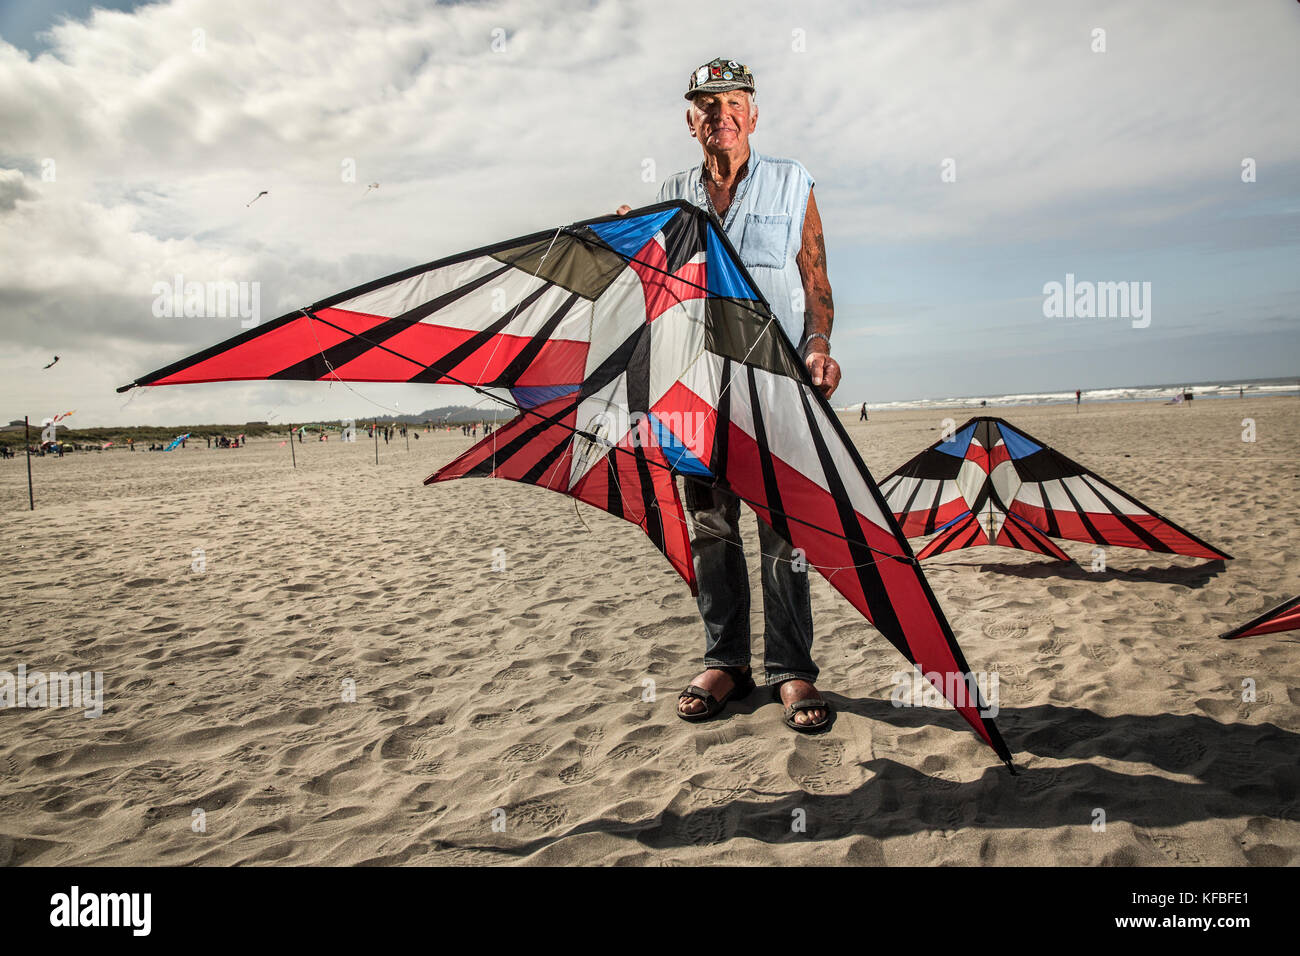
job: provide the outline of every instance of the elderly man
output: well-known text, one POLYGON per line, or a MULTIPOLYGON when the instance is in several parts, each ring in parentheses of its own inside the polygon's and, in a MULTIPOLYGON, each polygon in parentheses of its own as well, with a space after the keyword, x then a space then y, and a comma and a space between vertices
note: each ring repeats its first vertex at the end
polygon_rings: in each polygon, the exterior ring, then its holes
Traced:
MULTIPOLYGON (((719 58, 699 67, 688 81, 686 125, 704 152, 701 166, 671 176, 659 191, 659 201, 682 199, 709 210, 717 217, 783 329, 805 359, 813 383, 828 399, 840 382, 840 368, 829 355, 833 310, 821 223, 812 189, 813 179, 799 162, 754 153, 748 142, 759 120, 751 71, 734 60, 719 58)), ((686 482, 686 504, 692 519, 692 548, 698 587, 698 606, 706 628, 705 670, 682 692, 677 705, 678 716, 691 721, 707 720, 723 710, 727 702, 745 697, 755 688, 750 669, 749 582, 739 530, 740 501, 727 491, 686 482)), ((811 656, 813 632, 808 575, 792 565, 792 547, 764 522, 758 522, 764 613, 766 678, 785 706, 785 722, 797 731, 817 731, 829 726, 830 707, 813 686, 819 672, 811 656)))

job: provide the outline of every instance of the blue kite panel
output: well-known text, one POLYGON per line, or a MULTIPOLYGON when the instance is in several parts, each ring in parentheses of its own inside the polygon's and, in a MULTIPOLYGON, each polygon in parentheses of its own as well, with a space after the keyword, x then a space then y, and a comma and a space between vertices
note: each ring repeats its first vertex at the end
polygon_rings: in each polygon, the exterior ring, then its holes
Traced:
POLYGON ((757 300, 758 296, 752 289, 735 261, 728 252, 711 224, 707 228, 707 272, 709 292, 715 295, 740 299, 757 300))
POLYGON ((656 441, 661 448, 670 467, 676 472, 708 478, 714 477, 712 473, 681 441, 675 434, 654 415, 650 414, 648 418, 656 441))
POLYGON ((1020 459, 1042 450, 1040 446, 1023 435, 1004 425, 999 425, 999 430, 1012 459, 1020 459))
POLYGON ((661 230, 662 226, 680 210, 671 209, 660 213, 637 216, 624 216, 616 220, 590 225, 591 229, 614 250, 625 257, 631 257, 641 250, 650 239, 661 230))
POLYGON ((937 450, 951 456, 961 458, 965 458, 975 427, 974 422, 953 435, 951 439, 946 441, 941 441, 935 446, 937 450))
POLYGON ((527 387, 516 387, 510 389, 511 394, 519 405, 525 409, 530 409, 556 398, 575 392, 579 385, 566 385, 527 387))

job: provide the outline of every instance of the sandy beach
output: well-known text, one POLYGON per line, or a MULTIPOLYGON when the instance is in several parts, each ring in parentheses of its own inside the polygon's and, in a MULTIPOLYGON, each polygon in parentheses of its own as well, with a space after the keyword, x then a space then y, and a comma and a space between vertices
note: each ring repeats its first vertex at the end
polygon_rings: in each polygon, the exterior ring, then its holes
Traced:
MULTIPOLYGON (((37 511, 28 513, 24 459, 0 462, 0 671, 103 671, 104 713, 91 720, 75 709, 0 710, 0 864, 337 864, 1294 864, 1300 861, 1300 631, 1225 643, 1217 635, 1300 591, 1300 409, 1295 398, 1195 401, 1189 408, 1134 402, 994 411, 1236 558, 1223 564, 1112 547, 1092 573, 1092 546, 1062 541, 1073 567, 1008 549, 979 548, 927 561, 927 575, 974 670, 998 674, 999 724, 1021 771, 1013 777, 950 709, 892 707, 889 694, 904 660, 819 575, 812 578, 821 689, 839 710, 835 727, 822 737, 795 736, 764 689, 717 721, 691 726, 674 717, 675 695, 699 669, 703 632, 690 591, 638 529, 561 495, 498 480, 467 480, 423 487, 423 479, 472 443, 456 430, 379 445, 307 442, 295 449, 269 440, 239 450, 117 451, 33 460, 37 511), (1257 441, 1242 442, 1243 418, 1254 419, 1257 441)), ((877 481, 972 412, 926 410, 843 417, 877 481)), ((761 662, 761 612, 754 601, 755 663, 761 662)))

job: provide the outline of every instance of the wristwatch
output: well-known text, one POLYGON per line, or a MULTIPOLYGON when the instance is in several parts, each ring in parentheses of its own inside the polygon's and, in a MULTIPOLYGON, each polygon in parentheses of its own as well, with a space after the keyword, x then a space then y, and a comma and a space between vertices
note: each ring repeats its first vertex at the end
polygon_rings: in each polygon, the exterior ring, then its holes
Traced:
POLYGON ((830 341, 828 336, 819 332, 814 332, 805 336, 804 340, 800 347, 801 354, 806 357, 808 344, 815 338, 820 338, 826 343, 826 354, 830 355, 830 341))

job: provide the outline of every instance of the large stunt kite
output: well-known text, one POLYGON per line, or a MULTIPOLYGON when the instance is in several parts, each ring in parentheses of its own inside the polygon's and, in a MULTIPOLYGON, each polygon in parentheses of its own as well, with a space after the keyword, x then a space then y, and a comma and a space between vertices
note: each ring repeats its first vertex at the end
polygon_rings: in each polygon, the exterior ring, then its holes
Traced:
POLYGON ((810 383, 809 374, 713 217, 686 202, 669 202, 544 232, 422 265, 322 300, 139 379, 134 386, 256 379, 459 384, 493 395, 514 407, 519 414, 427 480, 491 475, 563 492, 639 526, 695 591, 689 536, 675 477, 725 488, 745 501, 795 547, 931 681, 1005 762, 1011 757, 984 704, 966 661, 902 533, 837 417, 810 383))
POLYGON ((1223 639, 1233 639, 1241 637, 1263 635, 1291 630, 1300 629, 1300 597, 1296 597, 1273 608, 1256 618, 1237 628, 1220 635, 1223 639))
POLYGON ((880 485, 890 508, 909 538, 939 533, 920 553, 917 559, 978 545, 996 545, 1022 549, 1067 561, 1071 560, 1050 537, 1215 559, 1230 558, 1068 458, 996 417, 976 417, 896 470, 880 485))

